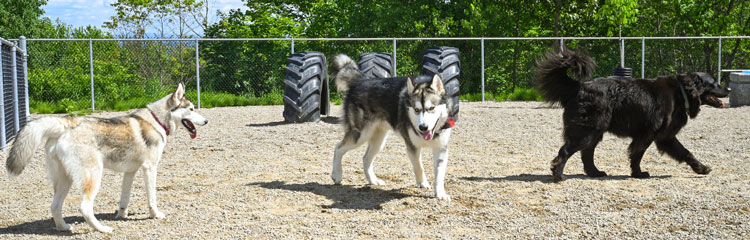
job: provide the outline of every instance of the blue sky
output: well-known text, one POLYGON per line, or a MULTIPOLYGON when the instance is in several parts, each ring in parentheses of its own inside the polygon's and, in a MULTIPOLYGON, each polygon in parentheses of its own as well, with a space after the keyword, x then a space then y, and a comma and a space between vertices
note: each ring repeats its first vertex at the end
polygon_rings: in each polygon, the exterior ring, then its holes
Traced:
MULTIPOLYGON (((115 15, 114 7, 109 5, 115 0, 49 0, 47 4, 42 7, 45 11, 44 16, 53 20, 58 19, 66 23, 75 27, 79 27, 91 25, 96 27, 101 28, 104 22, 109 20, 111 16, 115 15)), ((246 9, 241 0, 211 0, 214 9, 226 12, 231 9, 235 9, 239 8, 246 9)))

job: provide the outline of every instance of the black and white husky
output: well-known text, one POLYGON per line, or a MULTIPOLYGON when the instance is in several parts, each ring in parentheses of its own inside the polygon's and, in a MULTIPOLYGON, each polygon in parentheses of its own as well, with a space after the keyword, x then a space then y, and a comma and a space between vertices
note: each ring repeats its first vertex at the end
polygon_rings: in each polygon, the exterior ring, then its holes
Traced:
POLYGON ((420 75, 413 78, 407 77, 362 79, 362 75, 354 61, 346 55, 337 55, 333 61, 334 72, 338 91, 344 95, 343 103, 345 132, 343 139, 336 145, 334 155, 332 177, 335 184, 340 184, 342 180, 342 157, 348 151, 368 142, 368 147, 363 159, 365 177, 370 184, 383 186, 384 182, 376 177, 373 164, 375 156, 383 147, 389 131, 394 130, 402 136, 406 145, 407 154, 410 160, 415 174, 417 187, 431 188, 426 178, 421 160, 421 149, 427 147, 432 148, 435 174, 434 193, 438 199, 449 201, 451 197, 445 192, 444 183, 448 154, 448 144, 451 132, 451 127, 455 124, 451 115, 451 99, 446 94, 441 78, 437 75, 431 76, 420 75))
POLYGON ((143 169, 147 194, 149 211, 152 218, 165 218, 164 214, 158 210, 156 198, 156 183, 157 167, 167 142, 167 136, 181 125, 186 129, 192 138, 196 137, 197 131, 194 124, 205 125, 208 121, 194 110, 193 104, 186 98, 183 85, 180 84, 175 92, 129 115, 113 118, 77 117, 44 117, 30 122, 19 132, 6 161, 6 168, 10 176, 18 176, 32 159, 37 148, 44 145, 49 176, 54 188, 54 196, 51 208, 52 215, 57 229, 63 231, 71 230, 71 226, 65 223, 61 212, 64 201, 72 184, 80 186, 83 193, 80 207, 80 211, 87 223, 100 232, 111 232, 112 228, 101 224, 94 215, 93 203, 101 184, 103 167, 119 172, 124 172, 121 200, 116 218, 126 218, 128 214, 127 208, 130 200, 131 189, 135 174, 139 169, 143 169))

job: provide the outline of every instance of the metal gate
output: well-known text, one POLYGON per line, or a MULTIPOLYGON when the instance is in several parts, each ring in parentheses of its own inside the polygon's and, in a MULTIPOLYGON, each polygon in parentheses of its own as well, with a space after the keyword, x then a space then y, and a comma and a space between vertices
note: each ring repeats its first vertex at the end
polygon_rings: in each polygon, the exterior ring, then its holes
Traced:
POLYGON ((15 138, 20 129, 26 124, 30 115, 28 105, 27 56, 25 45, 25 38, 21 37, 18 44, 0 38, 0 68, 1 72, 0 77, 0 108, 0 126, 0 145, 3 151, 6 151, 6 146, 11 140, 15 138))

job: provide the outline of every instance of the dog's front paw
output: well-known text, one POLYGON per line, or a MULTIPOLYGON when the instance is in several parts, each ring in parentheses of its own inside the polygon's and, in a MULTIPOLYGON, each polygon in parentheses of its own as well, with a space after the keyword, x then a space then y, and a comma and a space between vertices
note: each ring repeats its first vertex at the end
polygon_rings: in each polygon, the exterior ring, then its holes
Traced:
POLYGON ((126 209, 119 209, 116 211, 116 215, 115 218, 118 219, 123 219, 127 218, 128 214, 128 210, 126 209))
POLYGON ((56 229, 59 231, 72 231, 72 227, 68 224, 64 224, 60 226, 56 226, 56 229))
POLYGON ((341 184, 342 180, 342 174, 338 174, 334 172, 334 173, 331 174, 331 179, 333 180, 334 184, 339 185, 341 184))
POLYGON ((698 174, 705 175, 709 174, 712 170, 710 167, 705 165, 700 164, 695 167, 693 167, 693 171, 698 174))
POLYGON ((631 174, 632 177, 642 179, 649 178, 650 176, 650 174, 648 172, 644 171, 640 172, 635 172, 631 174))
POLYGON ((113 232, 113 228, 108 226, 101 226, 96 229, 96 230, 103 233, 111 233, 113 232))
POLYGON ((553 182, 558 183, 559 183, 565 180, 565 177, 562 175, 553 174, 553 182))
POLYGON ((150 215, 151 218, 157 219, 161 219, 165 218, 165 214, 157 210, 158 211, 152 211, 150 215))
POLYGON ((603 171, 593 171, 589 172, 586 172, 586 175, 590 177, 594 177, 595 178, 609 176, 603 171))
POLYGON ((372 180, 371 180, 369 184, 372 185, 380 186, 385 185, 385 182, 382 180, 376 178, 372 180))
POLYGON ((427 181, 423 181, 423 182, 417 184, 417 188, 430 189, 431 189, 431 185, 427 181))
POLYGON ((443 192, 444 193, 437 193, 436 196, 437 199, 442 201, 449 202, 450 202, 451 199, 449 195, 443 192))

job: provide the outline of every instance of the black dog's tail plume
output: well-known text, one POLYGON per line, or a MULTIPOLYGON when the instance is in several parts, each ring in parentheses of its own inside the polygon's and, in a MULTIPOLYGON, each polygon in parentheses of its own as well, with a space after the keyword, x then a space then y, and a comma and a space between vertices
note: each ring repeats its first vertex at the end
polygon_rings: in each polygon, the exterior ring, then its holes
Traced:
POLYGON ((343 54, 339 54, 333 58, 333 76, 335 80, 337 91, 342 94, 348 91, 351 84, 362 78, 362 74, 359 69, 356 63, 349 57, 343 54))
POLYGON ((558 103, 565 105, 571 98, 576 97, 582 81, 590 77, 596 66, 595 62, 586 54, 580 51, 572 51, 567 49, 559 52, 548 51, 542 59, 537 60, 536 85, 542 96, 548 103, 558 103), (576 80, 567 75, 570 68, 571 74, 576 80))

